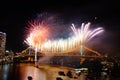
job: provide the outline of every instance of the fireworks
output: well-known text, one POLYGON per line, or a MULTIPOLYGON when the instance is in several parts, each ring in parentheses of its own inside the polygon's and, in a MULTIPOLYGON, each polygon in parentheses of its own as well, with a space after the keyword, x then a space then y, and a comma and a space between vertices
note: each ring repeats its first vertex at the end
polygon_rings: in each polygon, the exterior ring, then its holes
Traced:
POLYGON ((30 46, 34 48, 40 49, 40 46, 47 40, 49 33, 47 26, 48 25, 45 25, 41 23, 36 22, 36 24, 35 22, 33 23, 34 24, 30 23, 29 35, 27 36, 26 43, 30 46))
POLYGON ((83 22, 80 29, 76 29, 74 24, 72 24, 71 29, 72 29, 74 33, 76 38, 77 38, 77 42, 80 42, 80 51, 82 56, 83 52, 82 54, 83 50, 82 48, 84 47, 82 47, 85 42, 87 42, 97 35, 103 32, 104 31, 102 27, 97 28, 93 30, 91 30, 89 29, 90 25, 90 23, 84 24, 83 22))
MULTIPOLYGON (((32 47, 36 49, 36 51, 39 50, 41 52, 47 53, 48 52, 55 53, 64 52, 71 49, 81 46, 81 51, 82 51, 82 47, 83 43, 87 42, 92 39, 92 38, 96 36, 104 31, 102 27, 97 28, 93 30, 91 30, 89 29, 90 25, 90 23, 84 24, 86 23, 82 23, 81 27, 77 29, 73 23, 71 27, 71 28, 74 34, 74 35, 69 37, 66 39, 50 40, 48 39, 49 33, 49 31, 44 25, 39 23, 40 24, 31 24, 32 28, 30 29, 30 33, 27 38, 26 41, 27 44, 32 47)), ((80 53, 82 54, 82 52, 80 53)))
POLYGON ((97 35, 103 32, 104 31, 102 27, 97 28, 93 30, 91 30, 89 29, 90 25, 90 23, 84 24, 83 22, 80 29, 78 29, 80 28, 76 29, 74 24, 72 24, 71 28, 73 31, 78 41, 79 39, 81 43, 87 42, 97 35))
POLYGON ((37 61, 37 51, 40 50, 42 44, 46 41, 49 34, 49 32, 46 24, 37 22, 36 20, 34 23, 30 23, 30 27, 29 32, 30 32, 25 41, 29 46, 35 49, 35 61, 37 61))

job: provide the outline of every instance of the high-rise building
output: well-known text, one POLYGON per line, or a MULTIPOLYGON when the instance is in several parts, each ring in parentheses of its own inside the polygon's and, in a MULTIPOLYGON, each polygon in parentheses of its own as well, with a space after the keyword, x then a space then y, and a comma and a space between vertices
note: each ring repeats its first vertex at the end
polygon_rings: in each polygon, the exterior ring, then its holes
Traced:
POLYGON ((5 50, 6 40, 6 33, 0 32, 0 56, 1 56, 5 54, 5 50))

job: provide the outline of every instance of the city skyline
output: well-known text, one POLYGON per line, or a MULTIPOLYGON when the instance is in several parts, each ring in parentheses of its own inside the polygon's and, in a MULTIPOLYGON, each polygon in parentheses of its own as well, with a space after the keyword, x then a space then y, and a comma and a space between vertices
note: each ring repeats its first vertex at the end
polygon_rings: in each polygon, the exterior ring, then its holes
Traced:
MULTIPOLYGON (((19 5, 18 3, 11 5, 13 4, 9 4, 8 7, 2 7, 0 8, 2 11, 0 17, 0 30, 1 32, 5 32, 7 35, 6 40, 7 38, 6 45, 6 49, 11 50, 15 51, 13 52, 21 51, 28 47, 24 42, 25 33, 25 29, 28 25, 28 21, 33 20, 37 17, 36 16, 40 14, 45 12, 55 14, 60 15, 60 18, 57 19, 63 19, 61 20, 62 24, 64 23, 67 28, 62 28, 64 29, 68 29, 72 23, 77 23, 75 24, 81 25, 81 23, 87 22, 91 22, 93 25, 98 26, 105 28, 105 32, 101 37, 100 41, 95 41, 97 42, 92 41, 91 44, 93 43, 92 48, 96 48, 96 46, 100 46, 101 47, 97 48, 99 52, 99 50, 104 53, 120 55, 119 52, 120 51, 119 44, 120 44, 119 41, 120 34, 119 33, 120 27, 119 29, 120 23, 119 24, 120 17, 118 12, 119 8, 117 5, 117 2, 111 1, 103 1, 105 0, 97 1, 89 1, 85 0, 85 1, 69 3, 64 3, 64 1, 56 2, 55 0, 55 4, 52 4, 54 1, 41 3, 33 2, 33 5, 32 2, 31 2, 27 4, 27 2, 24 2, 24 5, 22 5, 22 1, 19 5)), ((59 34, 60 37, 64 37, 67 35, 63 34, 59 34)), ((64 31, 66 30, 61 30, 64 31)), ((96 40, 98 40, 97 38, 96 40)))

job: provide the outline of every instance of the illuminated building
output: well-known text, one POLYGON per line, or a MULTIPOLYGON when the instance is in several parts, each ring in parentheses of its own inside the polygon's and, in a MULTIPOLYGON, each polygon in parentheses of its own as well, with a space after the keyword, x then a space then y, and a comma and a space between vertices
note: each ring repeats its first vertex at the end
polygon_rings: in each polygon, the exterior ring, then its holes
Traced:
POLYGON ((5 51, 6 38, 6 33, 0 32, 0 56, 4 55, 5 51))

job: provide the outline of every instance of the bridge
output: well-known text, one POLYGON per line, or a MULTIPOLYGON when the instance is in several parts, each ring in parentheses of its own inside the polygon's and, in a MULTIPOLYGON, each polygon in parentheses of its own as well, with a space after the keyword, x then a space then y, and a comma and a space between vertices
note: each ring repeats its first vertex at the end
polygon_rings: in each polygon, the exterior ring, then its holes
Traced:
MULTIPOLYGON (((54 51, 56 52, 48 51, 39 51, 37 52, 37 56, 47 56, 45 55, 50 56, 54 56, 52 55, 57 56, 74 56, 82 57, 86 58, 84 57, 88 58, 86 57, 91 58, 93 58, 102 57, 102 53, 99 52, 85 46, 82 46, 83 48, 83 55, 80 54, 80 46, 78 47, 77 47, 63 51, 54 51)), ((22 51, 20 55, 21 56, 35 56, 35 50, 29 47, 28 48, 22 51)))
MULTIPOLYGON (((59 60, 62 61, 62 58, 66 58, 67 57, 69 59, 73 59, 74 60, 75 59, 79 61, 80 59, 80 65, 82 63, 87 59, 94 60, 92 59, 101 58, 103 57, 101 53, 92 49, 82 45, 83 50, 81 51, 83 51, 83 55, 80 54, 81 46, 76 47, 63 51, 58 51, 60 50, 56 51, 52 52, 54 51, 45 51, 41 50, 43 51, 38 51, 37 54, 37 58, 44 57, 45 55, 45 57, 49 56, 47 57, 51 56, 55 56, 53 57, 58 58, 58 59, 55 60, 58 60, 57 62, 59 62, 59 60), (70 58, 71 57, 73 58, 70 58)), ((33 61, 31 62, 37 61, 35 57, 35 50, 30 47, 28 47, 28 48, 22 51, 21 52, 18 56, 14 56, 16 57, 14 58, 24 62, 24 60, 27 61, 33 61)), ((16 59, 15 61, 17 61, 16 59)))

